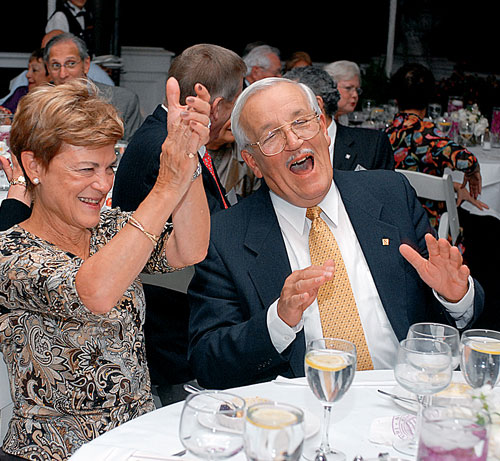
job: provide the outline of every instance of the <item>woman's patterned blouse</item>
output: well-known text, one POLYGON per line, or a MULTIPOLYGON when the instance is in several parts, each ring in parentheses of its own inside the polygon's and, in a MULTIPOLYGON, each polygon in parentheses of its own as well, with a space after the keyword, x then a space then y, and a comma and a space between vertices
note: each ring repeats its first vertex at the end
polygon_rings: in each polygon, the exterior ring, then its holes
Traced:
MULTIPOLYGON (((475 170, 478 164, 477 158, 469 151, 448 138, 439 130, 433 122, 420 119, 417 115, 402 112, 395 115, 393 122, 386 130, 394 151, 395 168, 416 171, 442 177, 446 168, 461 171, 465 173, 470 173, 475 170)), ((437 230, 440 216, 446 210, 445 203, 422 199, 421 201, 428 214, 432 226, 437 230)))
MULTIPOLYGON (((89 311, 82 303, 75 288, 75 278, 83 260, 28 232, 17 225, 0 234, 0 346, 8 369, 14 412, 3 446, 5 452, 28 459, 45 460, 65 460, 80 446, 122 423, 154 409, 146 360, 143 327, 145 315, 145 304, 142 286, 138 278, 131 285, 117 304, 109 313, 97 315, 89 311)), ((116 209, 102 212, 100 222, 91 232, 90 255, 94 254, 103 246, 125 225, 130 214, 116 209)), ((151 256, 145 271, 172 271, 163 255, 164 245, 173 226, 167 224, 158 245, 151 256)))

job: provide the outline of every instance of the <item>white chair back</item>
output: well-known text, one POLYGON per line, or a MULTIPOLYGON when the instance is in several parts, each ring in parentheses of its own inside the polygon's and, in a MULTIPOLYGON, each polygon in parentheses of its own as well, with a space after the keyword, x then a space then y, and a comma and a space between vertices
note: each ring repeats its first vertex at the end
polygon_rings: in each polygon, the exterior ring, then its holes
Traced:
POLYGON ((451 235, 452 244, 456 243, 459 233, 459 221, 455 195, 452 178, 447 173, 440 177, 424 173, 399 169, 395 170, 404 175, 415 190, 418 197, 438 201, 444 201, 446 204, 447 211, 442 214, 439 222, 438 235, 441 238, 447 238, 451 235))
POLYGON ((5 435, 7 431, 9 422, 11 418, 13 409, 13 403, 11 399, 10 388, 10 383, 8 377, 7 368, 3 358, 3 355, 0 351, 0 447, 2 443, 5 435))

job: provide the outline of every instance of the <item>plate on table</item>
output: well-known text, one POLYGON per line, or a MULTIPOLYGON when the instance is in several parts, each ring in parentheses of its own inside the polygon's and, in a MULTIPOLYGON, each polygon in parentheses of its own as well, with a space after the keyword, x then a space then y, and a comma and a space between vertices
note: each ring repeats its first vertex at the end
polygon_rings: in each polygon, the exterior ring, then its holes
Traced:
MULTIPOLYGON (((472 388, 468 384, 461 382, 452 382, 446 389, 432 396, 432 403, 436 405, 454 405, 470 401, 470 396, 469 392, 472 388)), ((408 391, 398 385, 393 388, 391 392, 396 395, 402 397, 415 399, 416 395, 408 391)), ((412 412, 417 412, 417 403, 409 402, 393 399, 398 406, 412 412)))
MULTIPOLYGON (((198 416, 198 422, 202 425, 208 428, 214 428, 223 431, 235 433, 241 433, 244 431, 240 428, 236 427, 230 427, 229 425, 223 424, 217 419, 216 415, 204 413, 200 413, 198 416)), ((313 413, 307 410, 303 410, 304 414, 305 430, 305 439, 312 437, 317 434, 320 428, 321 424, 320 419, 313 413)))

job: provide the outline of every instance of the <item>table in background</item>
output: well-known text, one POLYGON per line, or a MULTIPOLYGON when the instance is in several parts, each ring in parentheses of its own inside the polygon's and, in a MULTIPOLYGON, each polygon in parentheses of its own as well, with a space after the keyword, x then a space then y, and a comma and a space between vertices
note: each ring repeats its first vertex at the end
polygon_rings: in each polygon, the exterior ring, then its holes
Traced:
MULTIPOLYGON (((382 451, 397 457, 397 452, 390 446, 373 444, 368 439, 371 424, 375 418, 400 414, 406 412, 388 398, 378 393, 377 388, 391 391, 396 384, 392 370, 375 370, 356 373, 353 384, 340 401, 335 403, 332 410, 331 433, 331 444, 346 453, 346 461, 350 461, 359 453, 365 458, 375 457, 382 451)), ((86 461, 90 459, 94 461, 124 461, 136 451, 140 451, 167 457, 183 449, 178 433, 179 424, 183 402, 161 408, 124 424, 84 445, 72 456, 70 461, 86 461)), ((315 414, 323 422, 321 405, 306 384, 305 378, 298 378, 287 384, 268 382, 229 390, 243 397, 262 397, 277 401, 294 404, 315 414)), ((306 440, 306 446, 320 447, 321 429, 316 435, 306 440)), ((245 454, 241 452, 232 459, 242 461, 246 459, 245 454)), ((189 454, 184 458, 174 458, 180 460, 194 457, 189 454)))

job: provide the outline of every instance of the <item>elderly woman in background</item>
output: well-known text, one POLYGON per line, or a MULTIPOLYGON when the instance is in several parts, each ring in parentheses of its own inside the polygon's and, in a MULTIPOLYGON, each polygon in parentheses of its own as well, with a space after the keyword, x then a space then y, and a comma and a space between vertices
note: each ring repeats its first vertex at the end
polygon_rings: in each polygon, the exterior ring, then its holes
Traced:
POLYGON ((338 103, 338 109, 335 118, 338 122, 344 125, 348 126, 348 115, 354 111, 358 103, 359 97, 361 93, 361 74, 359 66, 354 62, 343 60, 336 61, 326 65, 324 69, 331 75, 335 82, 340 93, 340 99, 338 103))
POLYGON ((177 80, 171 79, 166 83, 169 108, 168 135, 162 147, 159 173, 155 186, 134 213, 125 213, 117 209, 100 211, 106 196, 112 186, 116 157, 113 144, 123 136, 123 124, 115 109, 99 97, 86 81, 75 80, 61 85, 40 87, 23 98, 14 119, 10 139, 12 151, 23 167, 27 186, 33 197, 32 213, 28 219, 0 234, 0 343, 9 374, 14 411, 2 449, 8 455, 39 460, 66 459, 81 445, 120 424, 154 409, 145 354, 143 328, 145 309, 143 291, 137 275, 142 271, 170 271, 201 261, 206 255, 209 233, 209 213, 196 152, 208 139, 209 94, 203 86, 197 84, 196 97, 187 98, 186 106, 180 106, 177 80))

